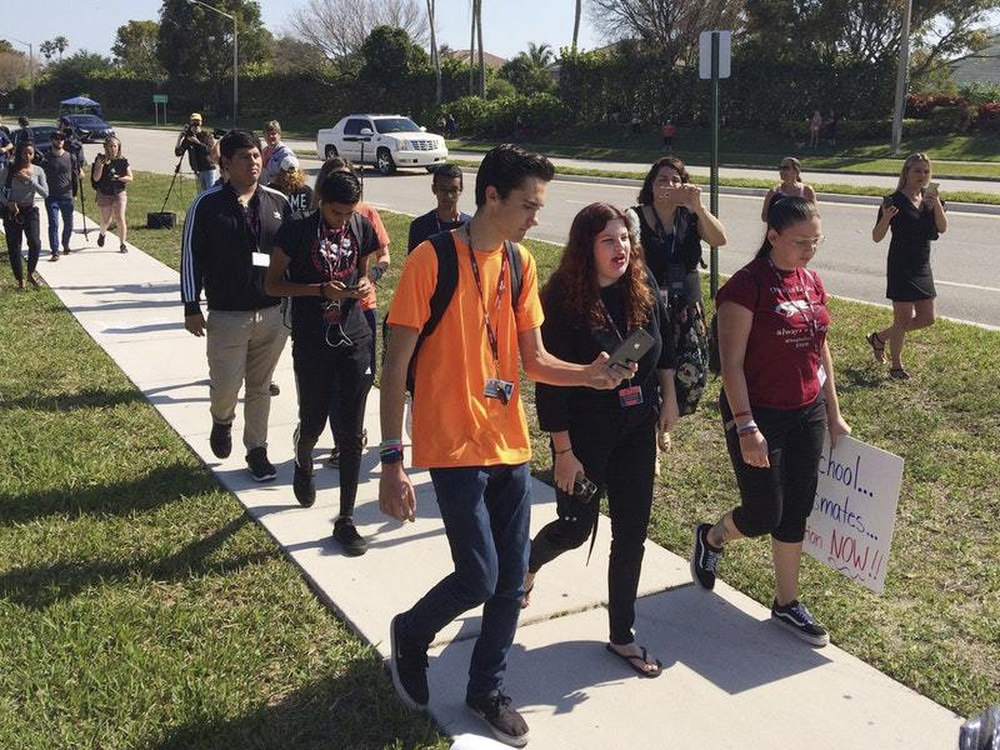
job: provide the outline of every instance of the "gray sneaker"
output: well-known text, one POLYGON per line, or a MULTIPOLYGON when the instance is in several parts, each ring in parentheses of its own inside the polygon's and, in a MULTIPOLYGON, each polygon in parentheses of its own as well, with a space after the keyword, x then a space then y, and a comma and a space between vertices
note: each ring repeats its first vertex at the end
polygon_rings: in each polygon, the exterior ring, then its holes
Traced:
POLYGON ((477 698, 466 697, 466 704, 472 712, 486 723, 495 737, 501 742, 516 747, 524 747, 529 741, 529 729, 525 721, 517 711, 510 706, 511 698, 499 690, 495 693, 477 698))

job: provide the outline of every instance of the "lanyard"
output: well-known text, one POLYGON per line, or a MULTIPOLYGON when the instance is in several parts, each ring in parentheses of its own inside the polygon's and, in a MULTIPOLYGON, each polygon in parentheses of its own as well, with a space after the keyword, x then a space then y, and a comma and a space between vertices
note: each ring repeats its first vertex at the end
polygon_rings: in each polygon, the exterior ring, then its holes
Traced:
MULTIPOLYGON (((604 302, 600 297, 598 301, 604 316, 605 320, 620 342, 625 341, 621 331, 611 315, 604 302)), ((633 379, 631 376, 628 381, 630 386, 633 384, 633 379)))
POLYGON ((261 221, 258 196, 255 193, 246 204, 239 200, 237 201, 242 213, 244 224, 250 236, 253 246, 253 251, 256 252, 260 250, 261 221))
POLYGON ((802 285, 806 306, 802 307, 794 303, 786 289, 784 280, 771 259, 768 257, 768 263, 777 281, 777 289, 787 302, 797 309, 805 322, 817 355, 820 349, 819 342, 819 329, 815 311, 809 293, 808 280, 808 272, 804 273, 805 278, 800 277, 798 268, 795 269, 796 278, 802 285), (809 311, 807 315, 806 308, 809 311))
MULTIPOLYGON (((679 224, 676 209, 673 220, 673 231, 670 237, 670 246, 667 252, 667 259, 668 263, 674 262, 674 259, 679 231, 679 224)), ((656 221, 655 231, 658 238, 665 243, 666 241, 666 230, 659 215, 654 208, 653 211, 656 221)))
MULTIPOLYGON (((491 323, 478 265, 470 240, 469 251, 469 256, 484 315, 484 325, 487 332, 487 336, 498 378, 499 378, 499 350, 497 333, 493 328, 491 323)), ((501 307, 501 299, 506 285, 507 253, 503 250, 501 260, 501 268, 497 286, 496 307, 498 320, 501 307)))

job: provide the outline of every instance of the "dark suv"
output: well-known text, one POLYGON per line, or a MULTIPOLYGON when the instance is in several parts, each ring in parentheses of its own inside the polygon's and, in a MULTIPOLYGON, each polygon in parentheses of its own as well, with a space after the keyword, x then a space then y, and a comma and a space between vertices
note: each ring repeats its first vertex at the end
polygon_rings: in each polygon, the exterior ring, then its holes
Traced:
POLYGON ((107 138, 116 135, 113 127, 107 122, 93 114, 72 114, 64 115, 60 118, 66 120, 74 130, 78 140, 85 143, 102 142, 107 138))

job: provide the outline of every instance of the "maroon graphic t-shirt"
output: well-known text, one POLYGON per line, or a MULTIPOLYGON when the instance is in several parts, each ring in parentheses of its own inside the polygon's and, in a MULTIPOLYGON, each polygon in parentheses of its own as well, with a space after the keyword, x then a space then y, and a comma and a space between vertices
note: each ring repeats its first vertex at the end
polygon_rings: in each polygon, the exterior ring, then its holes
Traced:
POLYGON ((792 409, 804 406, 815 400, 822 387, 820 376, 821 352, 831 320, 826 304, 828 299, 821 280, 815 272, 802 268, 786 271, 775 268, 768 258, 756 259, 735 273, 718 292, 716 303, 733 302, 752 311, 754 316, 744 359, 744 370, 751 404, 767 408, 792 409))

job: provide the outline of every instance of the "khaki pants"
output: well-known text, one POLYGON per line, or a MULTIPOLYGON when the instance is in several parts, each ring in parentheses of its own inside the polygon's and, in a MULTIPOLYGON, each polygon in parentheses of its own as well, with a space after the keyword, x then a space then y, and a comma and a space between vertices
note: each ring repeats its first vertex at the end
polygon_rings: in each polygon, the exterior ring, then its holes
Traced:
POLYGON ((270 400, 269 387, 273 373, 288 336, 288 330, 283 324, 279 305, 256 311, 210 311, 206 324, 210 385, 211 415, 215 422, 226 424, 233 422, 240 387, 245 383, 243 444, 248 451, 258 447, 266 447, 270 400))

